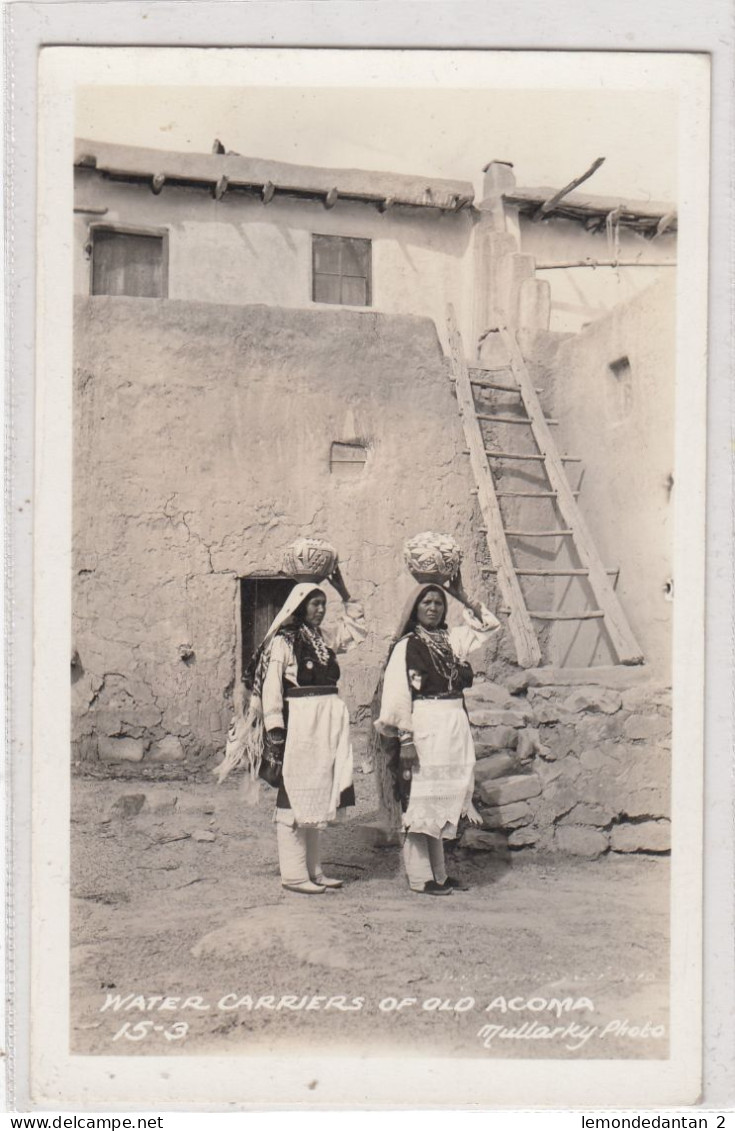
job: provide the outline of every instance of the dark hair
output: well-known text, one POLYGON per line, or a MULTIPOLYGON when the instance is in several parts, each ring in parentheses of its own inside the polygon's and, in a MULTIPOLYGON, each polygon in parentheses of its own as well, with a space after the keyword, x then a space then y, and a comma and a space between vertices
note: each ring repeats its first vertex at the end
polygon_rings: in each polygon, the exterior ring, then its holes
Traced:
POLYGON ((316 597, 322 598, 326 601, 326 596, 321 589, 315 588, 308 593, 293 612, 292 618, 299 623, 303 623, 305 619, 306 608, 310 600, 316 597))
POLYGON ((436 592, 441 596, 444 606, 444 614, 440 623, 439 627, 443 629, 447 628, 446 619, 448 605, 447 596, 445 591, 439 584, 428 584, 421 591, 414 604, 409 618, 408 625, 410 631, 415 627, 418 622, 417 615, 418 605, 429 592, 436 592))

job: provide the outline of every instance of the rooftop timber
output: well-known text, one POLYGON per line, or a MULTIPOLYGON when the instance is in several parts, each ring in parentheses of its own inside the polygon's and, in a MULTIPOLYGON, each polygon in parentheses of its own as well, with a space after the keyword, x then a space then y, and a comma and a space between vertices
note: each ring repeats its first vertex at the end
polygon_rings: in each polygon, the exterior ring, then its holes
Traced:
MULTIPOLYGON (((673 232, 677 230, 677 216, 673 205, 665 202, 624 200, 620 198, 590 195, 571 192, 561 199, 547 214, 546 218, 559 217, 594 225, 596 220, 602 227, 608 216, 613 215, 620 226, 651 233, 673 232)), ((555 195, 557 190, 550 187, 528 188, 515 187, 502 195, 506 204, 518 206, 521 215, 536 216, 538 210, 555 195)))
MULTIPOLYGON (((148 184, 156 194, 167 184, 210 189, 219 200, 227 191, 259 193, 266 204, 276 194, 319 199, 329 209, 340 199, 367 202, 384 211, 395 205, 430 208, 453 213, 465 209, 474 213, 475 192, 471 182, 356 169, 334 169, 281 162, 226 153, 197 154, 121 145, 82 139, 75 140, 75 167, 92 169, 111 180, 148 184)), ((569 192, 543 218, 563 217, 596 228, 603 226, 611 214, 620 225, 651 235, 676 231, 677 217, 672 205, 660 202, 624 201, 618 198, 586 195, 569 192)), ((507 204, 518 206, 521 215, 533 215, 558 192, 554 188, 514 188, 502 196, 507 204)))
POLYGON ((75 166, 91 168, 110 179, 151 183, 155 177, 157 191, 166 184, 208 187, 214 190, 220 185, 227 190, 254 190, 262 192, 270 199, 275 193, 320 198, 330 207, 338 198, 365 201, 385 208, 395 204, 457 211, 474 201, 474 189, 470 182, 352 169, 332 169, 292 164, 225 153, 203 154, 185 153, 119 145, 78 139, 75 144, 75 166))

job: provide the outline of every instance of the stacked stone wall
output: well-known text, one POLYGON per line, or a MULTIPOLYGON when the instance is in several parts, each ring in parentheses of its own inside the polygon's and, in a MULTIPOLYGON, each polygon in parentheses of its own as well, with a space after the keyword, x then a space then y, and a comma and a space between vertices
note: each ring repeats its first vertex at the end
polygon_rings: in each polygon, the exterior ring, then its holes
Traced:
MULTIPOLYGON (((509 686, 486 682, 477 684, 468 694, 468 708, 477 748, 475 804, 483 816, 484 829, 466 829, 460 843, 465 849, 478 850, 502 847, 564 853, 593 859, 608 853, 667 853, 670 848, 671 697, 669 688, 647 678, 646 671, 590 669, 589 676, 595 683, 529 685, 529 677, 524 674, 508 681, 509 686)), ((552 669, 543 676, 546 681, 555 677, 552 669)))

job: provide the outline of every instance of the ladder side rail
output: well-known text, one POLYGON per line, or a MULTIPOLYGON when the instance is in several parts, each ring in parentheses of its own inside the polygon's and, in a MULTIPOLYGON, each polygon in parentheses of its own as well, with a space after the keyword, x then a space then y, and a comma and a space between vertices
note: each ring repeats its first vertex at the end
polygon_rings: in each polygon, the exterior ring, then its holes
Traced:
POLYGON ((448 311, 449 347, 455 382, 455 391, 478 493, 478 501, 486 526, 486 540, 493 564, 497 570, 498 587, 505 602, 511 610, 509 625, 516 649, 519 664, 523 667, 538 666, 541 661, 541 652, 537 637, 529 616, 505 536, 502 516, 485 450, 485 444, 477 416, 460 334, 456 322, 453 309, 450 304, 448 311))
POLYGON ((605 615, 605 625, 621 664, 641 664, 644 658, 597 551, 594 539, 575 499, 550 430, 547 423, 515 336, 506 329, 502 329, 501 333, 511 360, 511 368, 521 388, 523 401, 539 451, 545 455, 545 466, 550 485, 557 493, 556 503, 566 525, 573 530, 575 547, 584 567, 589 570, 588 579, 599 606, 605 615))

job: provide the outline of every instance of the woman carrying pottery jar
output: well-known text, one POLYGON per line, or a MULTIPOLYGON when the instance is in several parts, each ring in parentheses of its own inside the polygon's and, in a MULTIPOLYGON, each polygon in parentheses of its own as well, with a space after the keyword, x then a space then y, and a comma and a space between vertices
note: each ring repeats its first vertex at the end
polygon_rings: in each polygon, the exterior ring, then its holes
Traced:
POLYGON ((482 823, 473 801, 475 751, 462 691, 471 685, 474 676, 467 657, 486 642, 489 633, 499 629, 499 621, 487 608, 465 595, 459 570, 447 586, 437 583, 424 584, 415 589, 405 606, 384 671, 376 731, 397 746, 390 765, 403 812, 402 825, 405 832, 403 854, 410 890, 421 894, 448 895, 461 884, 446 873, 443 840, 455 838, 460 817, 465 815, 473 825, 482 823), (465 605, 464 626, 447 628, 448 596, 465 605))
MULTIPOLYGON (((322 630, 328 596, 322 586, 310 581, 297 583, 269 628, 250 666, 252 693, 244 725, 243 747, 252 772, 277 788, 275 821, 282 886, 289 891, 316 895, 342 886, 341 880, 325 876, 321 864, 321 836, 327 825, 355 803, 348 709, 337 693, 340 670, 336 657, 361 643, 366 635, 362 606, 351 598, 338 565, 334 566, 328 579, 344 603, 331 632, 322 630)), ((219 769, 221 782, 228 771, 223 763, 219 769)))

